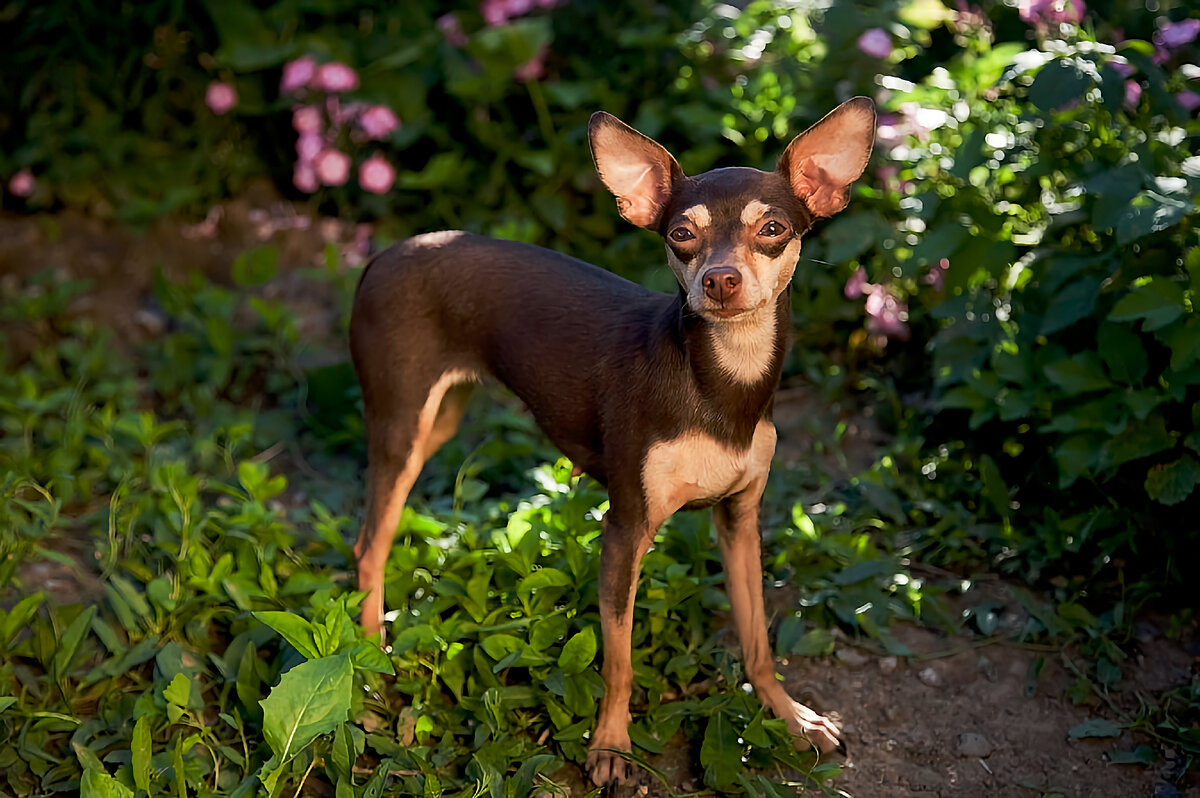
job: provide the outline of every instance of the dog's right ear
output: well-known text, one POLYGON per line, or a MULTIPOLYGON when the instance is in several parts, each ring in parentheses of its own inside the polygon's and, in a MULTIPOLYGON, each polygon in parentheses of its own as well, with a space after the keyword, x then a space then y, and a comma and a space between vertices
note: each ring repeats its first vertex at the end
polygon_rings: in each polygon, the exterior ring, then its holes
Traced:
POLYGON ((656 228, 676 183, 684 175, 676 161, 661 145, 625 124, 614 116, 601 110, 592 115, 589 125, 589 139, 595 167, 602 182, 616 198, 621 215, 630 222, 643 228, 656 228))

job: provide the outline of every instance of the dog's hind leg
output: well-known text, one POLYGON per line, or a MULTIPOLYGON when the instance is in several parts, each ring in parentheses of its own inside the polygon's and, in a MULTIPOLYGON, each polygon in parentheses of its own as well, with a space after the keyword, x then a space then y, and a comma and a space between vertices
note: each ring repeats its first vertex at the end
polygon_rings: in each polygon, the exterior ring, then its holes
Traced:
POLYGON ((367 634, 381 633, 384 610, 384 589, 386 562, 408 496, 426 460, 442 444, 452 436, 461 418, 472 386, 461 384, 471 376, 460 370, 451 370, 443 374, 430 385, 422 401, 419 389, 401 394, 388 391, 387 402, 376 402, 364 391, 367 414, 368 464, 366 517, 355 548, 359 589, 368 594, 363 604, 362 623, 367 634))

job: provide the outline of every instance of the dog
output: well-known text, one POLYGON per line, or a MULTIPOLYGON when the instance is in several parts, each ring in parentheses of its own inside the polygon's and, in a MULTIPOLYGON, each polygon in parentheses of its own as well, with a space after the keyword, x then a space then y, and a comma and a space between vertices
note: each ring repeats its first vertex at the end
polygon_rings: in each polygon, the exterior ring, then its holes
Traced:
POLYGON ((851 186, 865 168, 874 142, 876 113, 869 98, 850 98, 788 144, 773 173, 745 167, 720 168, 688 178, 665 148, 604 111, 591 116, 588 134, 596 170, 627 222, 658 232, 665 240, 667 261, 681 287, 675 295, 650 291, 595 266, 536 246, 447 231, 417 235, 377 255, 364 271, 354 298, 350 329, 352 359, 362 388, 368 451, 367 515, 355 548, 366 632, 382 633, 385 563, 408 495, 425 461, 456 431, 474 383, 490 374, 526 404, 540 427, 576 468, 607 487, 611 505, 602 522, 599 593, 605 692, 586 763, 597 786, 625 782, 630 720, 632 615, 640 563, 661 525, 677 510, 710 507, 727 573, 728 595, 749 681, 765 705, 797 736, 823 752, 840 746, 838 725, 791 698, 778 680, 768 642, 760 554, 759 505, 775 448, 772 406, 791 332, 790 284, 805 233, 819 220, 845 208, 851 186))

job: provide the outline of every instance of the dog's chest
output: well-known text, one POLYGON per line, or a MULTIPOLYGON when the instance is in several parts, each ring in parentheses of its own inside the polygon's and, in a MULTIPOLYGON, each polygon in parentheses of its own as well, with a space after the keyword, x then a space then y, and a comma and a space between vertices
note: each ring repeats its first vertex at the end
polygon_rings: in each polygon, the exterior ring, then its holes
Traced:
POLYGON ((760 421, 749 446, 744 448, 731 446, 701 432, 691 431, 671 440, 657 442, 648 450, 643 463, 642 480, 650 520, 657 525, 684 505, 707 502, 740 492, 757 478, 766 476, 774 452, 776 436, 774 426, 766 421, 760 421))

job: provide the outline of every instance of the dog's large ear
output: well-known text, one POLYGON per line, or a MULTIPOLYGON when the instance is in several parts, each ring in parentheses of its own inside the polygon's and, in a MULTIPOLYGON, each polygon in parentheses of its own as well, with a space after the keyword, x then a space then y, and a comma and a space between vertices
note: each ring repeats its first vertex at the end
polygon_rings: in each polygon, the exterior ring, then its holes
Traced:
POLYGON ((794 193, 803 200, 810 211, 818 217, 832 216, 847 205, 849 197, 849 187, 864 171, 871 153, 875 136, 876 112, 872 100, 859 96, 843 103, 791 142, 780 159, 777 169, 788 181, 794 193))
POLYGON ((598 175, 603 183, 616 198, 621 215, 631 223, 644 228, 656 228, 674 188, 675 182, 683 177, 682 171, 675 160, 661 145, 625 124, 611 114, 599 111, 592 115, 589 125, 589 137, 592 155, 598 175))

